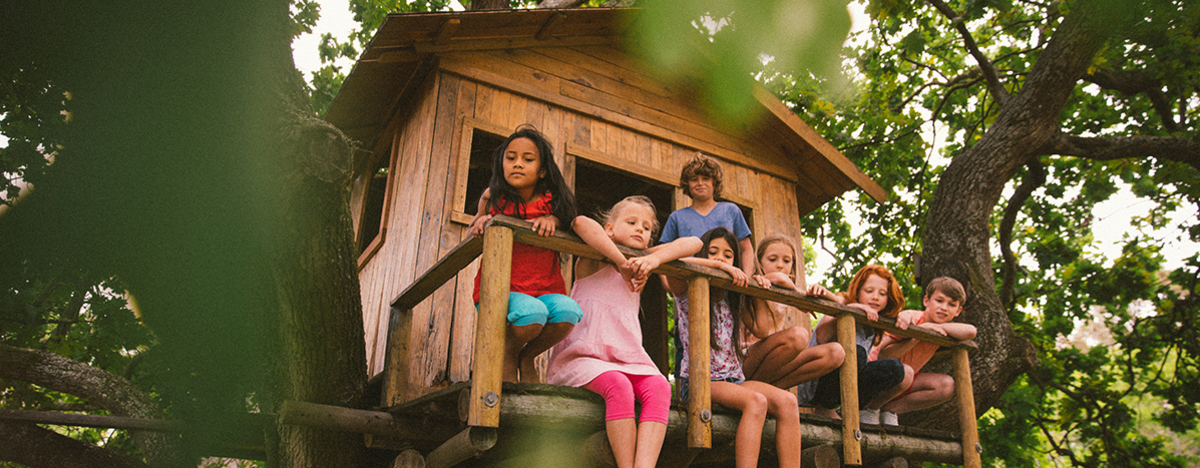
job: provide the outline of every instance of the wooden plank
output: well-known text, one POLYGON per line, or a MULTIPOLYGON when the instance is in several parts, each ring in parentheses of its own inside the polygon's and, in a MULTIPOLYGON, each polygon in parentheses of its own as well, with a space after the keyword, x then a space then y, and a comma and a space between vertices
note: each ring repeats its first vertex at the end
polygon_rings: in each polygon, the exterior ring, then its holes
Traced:
POLYGON ((535 35, 535 39, 539 41, 545 41, 551 39, 566 19, 566 15, 560 12, 556 12, 547 19, 535 35))
POLYGON ((505 338, 513 236, 513 229, 493 224, 485 229, 482 265, 484 269, 481 284, 479 310, 476 330, 475 353, 469 408, 468 426, 499 427, 502 366, 505 338))
MULTIPOLYGON (((463 382, 469 380, 473 352, 476 310, 473 305, 473 281, 478 262, 476 260, 461 270, 455 280, 455 296, 452 327, 449 377, 452 382, 463 382)), ((466 122, 473 115, 478 85, 472 81, 461 80, 458 90, 459 94, 454 115, 463 116, 463 123, 455 129, 461 135, 453 140, 461 146, 451 150, 460 160, 459 168, 453 176, 456 181, 456 196, 451 212, 451 219, 461 223, 464 227, 447 227, 449 237, 442 242, 461 242, 466 234, 465 225, 470 222, 471 217, 460 211, 465 204, 468 165, 470 140, 466 122)))
MULTIPOLYGON (((397 177, 410 185, 399 191, 393 207, 397 215, 387 241, 394 246, 386 268, 388 273, 384 283, 385 298, 412 282, 418 272, 417 263, 421 248, 419 241, 422 225, 423 212, 412 208, 424 206, 428 176, 433 118, 435 114, 439 74, 431 74, 423 85, 422 97, 415 107, 404 133, 405 158, 397 177)), ((424 343, 431 318, 429 304, 419 304, 413 308, 413 320, 411 333, 408 339, 415 343, 424 343)), ((410 369, 410 382, 415 386, 409 390, 420 391, 421 387, 430 383, 429 378, 418 366, 410 369)), ((410 347, 410 365, 423 362, 423 349, 410 347)), ((380 361, 385 355, 385 340, 379 339, 375 354, 380 361)))
POLYGON ((855 323, 852 317, 848 315, 839 315, 836 320, 838 342, 842 345, 846 358, 840 368, 839 376, 840 380, 843 454, 843 461, 850 465, 862 465, 862 455, 860 442, 862 433, 860 427, 858 393, 858 373, 856 356, 855 323))
POLYGON ((520 94, 552 103, 586 115, 591 115, 629 129, 672 141, 692 149, 698 150, 733 163, 742 165, 773 174, 791 181, 796 181, 795 168, 768 163, 748 157, 740 153, 688 135, 624 115, 587 102, 547 91, 547 89, 561 89, 558 78, 509 62, 500 61, 477 55, 467 57, 460 55, 445 56, 439 63, 444 70, 507 89, 520 94))
POLYGON ((386 350, 386 364, 383 370, 385 378, 381 395, 381 406, 388 407, 402 403, 410 398, 412 385, 411 358, 413 352, 409 344, 419 344, 408 339, 412 336, 412 318, 413 312, 411 307, 392 307, 390 325, 387 338, 388 344, 386 350))
POLYGON ((468 236, 421 276, 393 299, 391 303, 393 308, 411 308, 423 301, 436 290, 476 259, 483 251, 483 238, 468 236))
POLYGON ((439 29, 433 44, 436 46, 443 46, 447 44, 461 25, 461 19, 457 18, 448 18, 439 29))
POLYGON ((953 369, 955 385, 956 401, 958 408, 960 428, 962 435, 963 461, 964 468, 978 468, 982 467, 975 405, 973 394, 973 387, 968 354, 968 350, 964 348, 957 348, 953 351, 953 369))
MULTIPOLYGON (((624 57, 620 52, 603 58, 589 52, 599 48, 593 47, 555 47, 547 48, 530 49, 531 52, 538 53, 565 63, 572 64, 580 68, 605 77, 615 82, 652 93, 661 97, 670 97, 678 94, 672 87, 646 75, 641 71, 646 69, 636 67, 633 57, 624 57), (622 62, 626 66, 618 65, 613 61, 622 62)), ((612 47, 603 47, 607 50, 614 51, 612 47)))
POLYGON ((401 452, 393 461, 390 468, 426 468, 424 457, 418 451, 410 449, 401 451, 401 452))
POLYGON ((576 144, 568 143, 566 147, 566 152, 596 163, 624 172, 632 176, 646 180, 672 185, 676 183, 678 178, 677 174, 673 174, 636 161, 621 157, 576 144))
POLYGON ((712 448, 712 414, 710 368, 710 311, 709 282, 706 278, 697 276, 689 279, 688 300, 689 304, 688 319, 689 346, 688 355, 689 386, 687 447, 692 448, 712 448))

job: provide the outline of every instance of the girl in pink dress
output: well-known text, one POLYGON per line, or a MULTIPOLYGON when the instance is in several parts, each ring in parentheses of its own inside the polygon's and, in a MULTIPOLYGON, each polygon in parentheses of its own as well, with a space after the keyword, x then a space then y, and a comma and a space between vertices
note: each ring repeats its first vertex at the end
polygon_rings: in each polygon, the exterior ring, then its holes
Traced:
POLYGON ((686 237, 649 249, 650 254, 626 260, 616 244, 636 249, 647 249, 657 222, 653 204, 644 196, 631 196, 618 203, 606 214, 603 228, 595 221, 581 215, 572 223, 576 233, 614 264, 581 257, 576 264, 572 295, 583 311, 583 317, 571 333, 554 347, 547 371, 549 383, 586 388, 603 396, 606 407, 606 430, 618 467, 654 467, 666 432, 671 390, 670 385, 643 348, 639 321, 640 291, 651 271, 663 263, 691 255, 699 251, 701 243, 696 237, 686 237), (635 399, 641 404, 641 422, 635 422, 635 399))

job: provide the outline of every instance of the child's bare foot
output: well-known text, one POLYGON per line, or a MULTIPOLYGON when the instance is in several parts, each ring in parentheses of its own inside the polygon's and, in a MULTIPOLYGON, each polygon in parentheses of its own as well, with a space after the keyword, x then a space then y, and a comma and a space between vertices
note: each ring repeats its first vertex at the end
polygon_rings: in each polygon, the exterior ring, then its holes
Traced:
POLYGON ((536 366, 536 356, 521 356, 519 370, 521 383, 541 383, 540 375, 536 366))
POLYGON ((816 406, 814 413, 818 415, 828 417, 834 420, 840 420, 841 418, 837 411, 833 409, 816 406))

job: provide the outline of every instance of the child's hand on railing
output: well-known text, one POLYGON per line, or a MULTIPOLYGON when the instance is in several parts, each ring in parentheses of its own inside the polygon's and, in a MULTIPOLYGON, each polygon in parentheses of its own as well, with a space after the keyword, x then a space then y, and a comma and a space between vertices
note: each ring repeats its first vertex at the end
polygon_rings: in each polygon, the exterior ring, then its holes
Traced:
POLYGON ((935 332, 943 336, 949 336, 945 329, 941 324, 935 323, 929 322, 931 323, 922 323, 920 326, 924 328, 935 332))
POLYGON ((640 292, 645 284, 645 278, 643 277, 639 278, 636 267, 632 262, 632 260, 627 260, 620 265, 617 265, 617 269, 631 292, 640 292))
POLYGON ((772 285, 772 281, 765 276, 761 275, 755 275, 751 277, 758 285, 764 289, 770 289, 772 285))
POLYGON ((492 215, 488 214, 480 214, 475 216, 468 228, 468 233, 476 237, 483 236, 484 226, 492 219, 492 215))
POLYGON ((721 268, 732 277, 733 284, 738 287, 744 287, 748 286, 750 279, 748 275, 742 270, 726 264, 723 264, 721 268))
POLYGON ((652 255, 636 257, 634 257, 627 262, 636 274, 635 276, 641 279, 645 280, 653 270, 657 268, 661 265, 661 261, 656 258, 652 255))
POLYGON ((559 220, 554 215, 547 215, 537 218, 532 221, 532 229, 540 236, 546 237, 553 236, 559 224, 559 220))
POLYGON ((848 307, 855 307, 860 309, 864 311, 869 321, 877 321, 879 317, 879 312, 873 308, 865 304, 855 303, 847 304, 848 307))

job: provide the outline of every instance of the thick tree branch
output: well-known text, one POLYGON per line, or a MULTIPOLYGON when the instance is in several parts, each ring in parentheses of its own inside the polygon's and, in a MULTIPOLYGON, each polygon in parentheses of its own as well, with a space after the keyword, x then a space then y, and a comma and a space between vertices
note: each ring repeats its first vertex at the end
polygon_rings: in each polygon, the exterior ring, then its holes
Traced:
POLYGON ((1039 154, 1056 154, 1103 161, 1127 158, 1138 158, 1153 157, 1157 159, 1179 162, 1200 169, 1200 143, 1183 138, 1173 137, 1145 136, 1083 137, 1061 134, 1051 139, 1039 154))
POLYGON ((985 78, 989 92, 998 101, 1003 102, 1010 96, 999 80, 995 69, 992 63, 979 49, 973 37, 967 29, 962 17, 942 0, 926 0, 931 5, 950 21, 963 39, 964 45, 973 58, 978 62, 979 68, 985 78))
POLYGON ((999 243, 1004 261, 1004 267, 1000 293, 1001 303, 1005 309, 1011 310, 1015 301, 1014 293, 1016 278, 1017 260, 1011 249, 1012 234, 1016 218, 1024 204, 1036 189, 1045 183, 1046 177, 1046 170, 1037 157, 1031 157, 1027 165, 1028 171, 1021 184, 1017 187, 1004 210, 1004 215, 999 230, 999 243))
POLYGON ((1176 121, 1172 106, 1162 89, 1162 82, 1146 70, 1119 70, 1099 69, 1094 72, 1083 76, 1083 80, 1095 84, 1101 88, 1113 90, 1130 95, 1145 94, 1151 102, 1156 114, 1160 117, 1164 127, 1171 132, 1176 132, 1182 130, 1176 121))
MULTIPOLYGON (((0 378, 18 380, 30 383, 54 390, 82 397, 106 409, 115 415, 140 418, 159 419, 163 418, 161 411, 150 397, 127 380, 99 369, 50 352, 0 345, 0 378)), ((134 432, 133 437, 151 465, 166 466, 173 464, 177 453, 172 440, 161 434, 134 432)))
POLYGON ((0 460, 14 462, 34 468, 143 468, 147 466, 126 455, 67 437, 29 423, 6 422, 0 421, 0 460))

